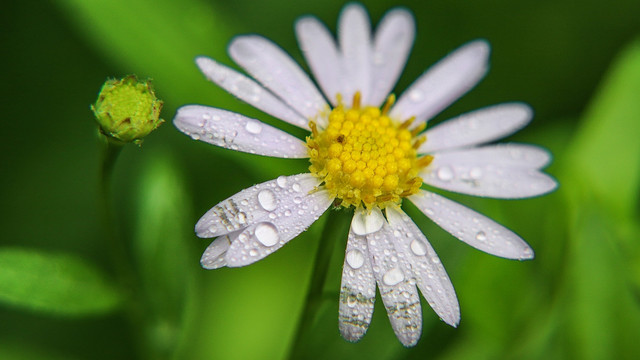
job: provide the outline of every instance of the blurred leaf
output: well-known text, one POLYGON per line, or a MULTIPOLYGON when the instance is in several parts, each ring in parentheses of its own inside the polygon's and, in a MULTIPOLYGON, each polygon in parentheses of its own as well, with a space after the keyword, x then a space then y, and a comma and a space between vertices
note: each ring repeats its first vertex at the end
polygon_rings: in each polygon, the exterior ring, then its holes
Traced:
POLYGON ((41 251, 13 248, 0 249, 0 302, 19 307, 46 313, 51 313, 68 316, 82 316, 105 313, 114 310, 121 302, 121 295, 113 284, 107 281, 104 275, 94 266, 79 258, 71 255, 40 252, 41 251))
POLYGON ((170 156, 156 154, 153 160, 149 162, 143 170, 138 191, 139 199, 139 207, 134 242, 138 264, 151 321, 148 325, 149 339, 158 352, 172 353, 184 334, 185 315, 190 308, 194 293, 194 270, 198 269, 198 258, 189 251, 193 232, 190 198, 186 193, 184 183, 170 156))
POLYGON ((581 127, 569 151, 572 178, 588 186, 589 191, 593 191, 601 202, 620 215, 629 216, 637 209, 640 184, 640 102, 640 39, 637 39, 618 56, 598 94, 587 110, 581 127))

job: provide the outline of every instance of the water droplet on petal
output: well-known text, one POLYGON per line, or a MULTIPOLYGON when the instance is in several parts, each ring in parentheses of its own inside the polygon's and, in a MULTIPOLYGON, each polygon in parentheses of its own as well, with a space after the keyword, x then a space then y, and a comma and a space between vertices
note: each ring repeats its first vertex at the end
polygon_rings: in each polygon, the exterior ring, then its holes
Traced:
POLYGON ((297 192, 300 192, 301 191, 301 187, 300 184, 296 183, 292 185, 292 189, 297 192))
POLYGON ((257 225, 255 229, 255 236, 258 241, 265 246, 269 247, 274 245, 278 242, 279 238, 278 230, 276 228, 273 224, 264 222, 257 225))
POLYGON ((248 132, 252 134, 259 134, 262 130, 262 125, 259 123, 255 121, 248 121, 245 127, 248 132))
POLYGON ((383 281, 386 285, 391 286, 395 285, 403 281, 404 279, 404 274, 397 268, 393 268, 385 273, 383 277, 383 281))
POLYGON ((265 190, 260 191, 258 194, 258 201, 261 207, 266 210, 269 211, 276 209, 277 205, 277 201, 274 193, 270 190, 265 189, 265 190))
POLYGON ((361 251, 355 249, 349 251, 346 256, 346 261, 351 268, 356 269, 361 268, 364 263, 364 256, 361 251))
POLYGON ((442 181, 451 181, 454 177, 454 173, 452 169, 448 166, 441 166, 437 171, 437 177, 442 181))
POLYGON ((365 235, 370 234, 376 232, 381 229, 385 221, 384 217, 381 212, 378 208, 375 208, 370 211, 364 209, 355 211, 353 219, 351 225, 351 229, 355 234, 360 235, 365 235))
POLYGON ((285 188, 287 183, 287 178, 284 176, 279 176, 276 180, 277 185, 281 188, 285 188))
POLYGON ((479 231, 475 236, 476 240, 481 241, 485 241, 487 238, 485 232, 481 231, 479 231))
POLYGON ((237 219, 240 224, 245 224, 247 219, 246 214, 242 212, 241 212, 237 214, 237 219))
POLYGON ((410 248, 413 253, 418 256, 422 256, 427 254, 427 248, 425 244, 421 241, 417 239, 414 239, 410 244, 410 248))

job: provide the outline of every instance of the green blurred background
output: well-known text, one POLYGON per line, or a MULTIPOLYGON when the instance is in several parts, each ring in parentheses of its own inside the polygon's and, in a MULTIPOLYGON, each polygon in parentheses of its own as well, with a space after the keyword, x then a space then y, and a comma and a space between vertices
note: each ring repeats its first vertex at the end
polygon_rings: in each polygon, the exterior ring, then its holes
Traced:
MULTIPOLYGON (((232 152, 194 141, 178 132, 170 122, 178 107, 191 102, 232 109, 277 125, 301 137, 305 134, 237 101, 205 80, 192 61, 196 55, 207 55, 230 65, 225 46, 236 33, 258 33, 274 40, 301 62, 292 28, 296 17, 314 13, 333 30, 343 1, 276 1, 60 0, 5 2, 0 13, 2 56, 0 167, 0 359, 278 359, 286 356, 302 306, 316 249, 332 239, 320 239, 324 219, 275 254, 247 268, 204 271, 198 261, 208 242, 193 235, 193 224, 210 206, 255 183, 305 171, 305 161, 270 159, 232 152), (101 221, 98 186, 100 150, 95 123, 89 108, 106 78, 129 74, 153 78, 158 96, 165 101, 163 117, 168 122, 149 136, 141 147, 127 145, 116 164, 112 186, 117 232, 126 242, 137 280, 135 291, 122 291, 108 251, 109 238, 101 221)), ((424 332, 416 348, 404 349, 394 336, 379 300, 370 330, 361 343, 350 344, 340 338, 337 325, 338 292, 345 240, 339 238, 330 268, 323 305, 305 345, 310 359, 496 359, 576 359, 636 358, 640 357, 640 200, 640 2, 636 0, 586 1, 431 0, 410 2, 374 1, 365 3, 375 24, 391 6, 406 6, 416 15, 417 41, 395 92, 401 92, 428 66, 468 40, 485 37, 492 45, 492 66, 488 77, 473 91, 436 118, 435 123, 481 106, 516 100, 531 103, 537 114, 530 126, 507 140, 535 143, 552 150, 555 160, 548 170, 561 184, 552 195, 528 200, 502 201, 450 195, 455 199, 499 221, 522 236, 536 250, 536 259, 525 263, 488 256, 457 241, 410 207, 406 207, 440 255, 457 291, 463 316, 458 330, 445 325, 423 302, 424 332)))

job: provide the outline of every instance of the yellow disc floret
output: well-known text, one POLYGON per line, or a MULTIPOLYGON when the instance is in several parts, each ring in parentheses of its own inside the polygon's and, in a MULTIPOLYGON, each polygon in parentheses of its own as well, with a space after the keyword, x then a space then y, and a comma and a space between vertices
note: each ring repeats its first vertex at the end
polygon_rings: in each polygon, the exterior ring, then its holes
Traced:
POLYGON ((416 135, 424 129, 424 125, 410 129, 413 118, 401 122, 390 118, 387 113, 395 99, 392 94, 381 108, 368 106, 360 107, 360 94, 356 92, 351 108, 346 107, 339 98, 339 104, 328 114, 328 123, 325 129, 320 130, 313 121, 309 123, 313 133, 306 139, 311 163, 309 169, 311 173, 322 181, 324 186, 337 200, 343 207, 358 206, 383 208, 390 204, 400 203, 401 199, 417 192, 423 181, 418 175, 421 169, 429 164, 433 158, 429 155, 418 158, 416 149, 425 141, 425 137, 416 135))

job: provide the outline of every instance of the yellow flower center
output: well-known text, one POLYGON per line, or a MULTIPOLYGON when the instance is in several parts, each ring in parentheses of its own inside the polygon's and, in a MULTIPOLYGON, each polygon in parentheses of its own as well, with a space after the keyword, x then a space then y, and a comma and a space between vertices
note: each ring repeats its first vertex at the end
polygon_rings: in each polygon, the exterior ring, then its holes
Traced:
POLYGON ((396 97, 391 95, 382 107, 360 106, 360 93, 355 93, 351 109, 345 106, 339 97, 339 103, 328 115, 328 124, 325 129, 318 129, 314 121, 309 122, 313 133, 306 140, 311 162, 309 169, 311 173, 322 181, 324 188, 336 197, 336 203, 346 207, 350 206, 371 208, 376 206, 382 209, 391 204, 399 203, 401 199, 417 192, 422 184, 422 180, 417 174, 432 161, 433 157, 428 155, 419 158, 416 150, 425 140, 425 136, 417 136, 425 127, 424 123, 412 130, 409 129, 414 117, 402 122, 390 118, 387 114, 396 97))

